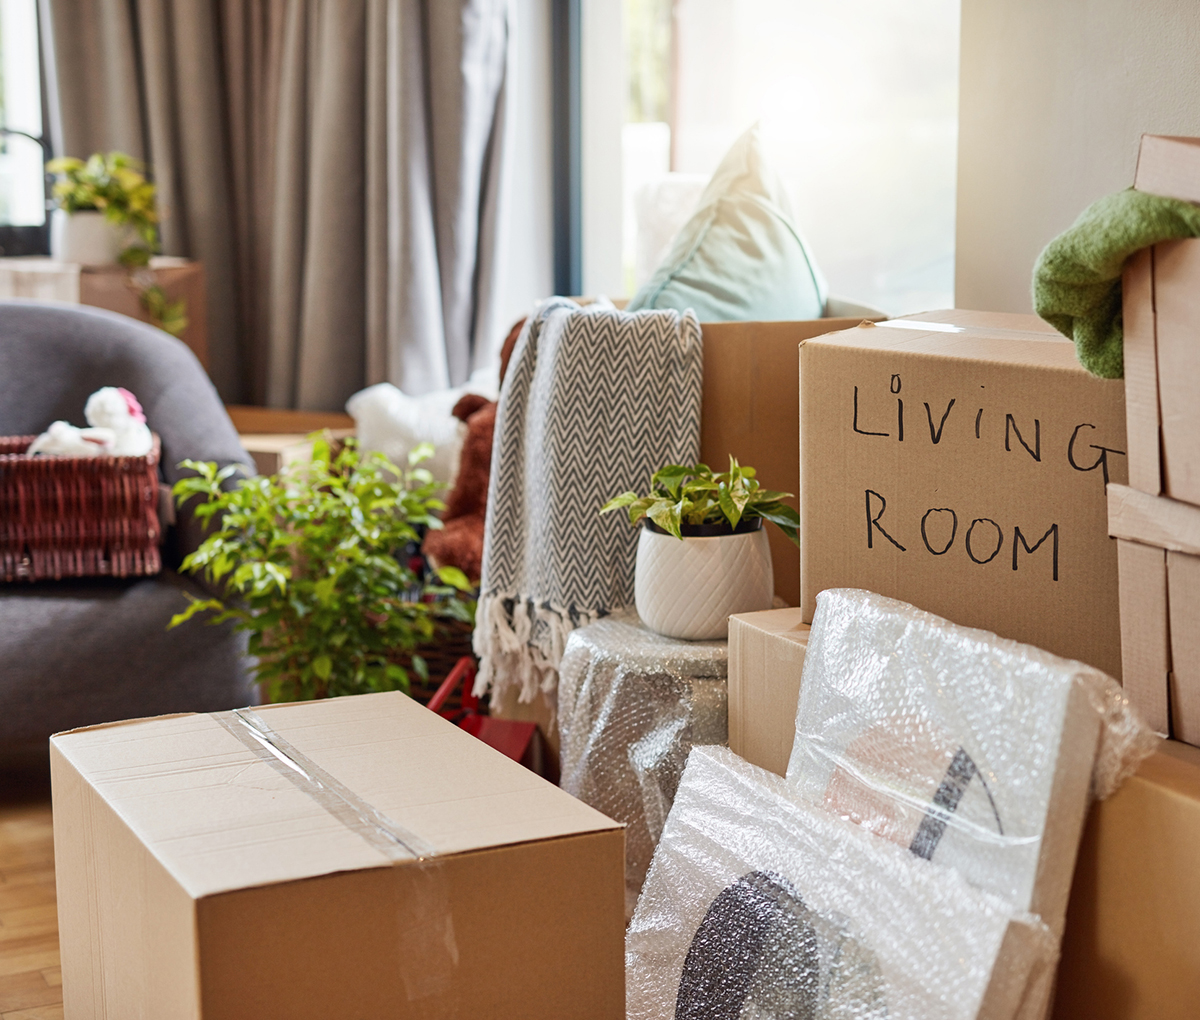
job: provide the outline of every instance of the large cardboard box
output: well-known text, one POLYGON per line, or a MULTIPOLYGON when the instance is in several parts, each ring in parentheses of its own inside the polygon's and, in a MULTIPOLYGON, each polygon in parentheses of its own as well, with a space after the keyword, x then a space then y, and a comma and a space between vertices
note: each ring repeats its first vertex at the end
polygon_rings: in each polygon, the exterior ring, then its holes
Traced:
MULTIPOLYGON (((1200 330, 1200 238, 1165 242, 1137 253, 1127 264, 1123 280, 1124 355, 1129 443, 1129 485, 1146 492, 1200 504, 1200 346, 1194 341, 1200 330)), ((1135 185, 1136 189, 1200 204, 1200 139, 1144 135, 1141 142, 1135 185)))
POLYGON ((1200 1014, 1200 791, 1200 750, 1169 741, 1111 798, 1092 806, 1080 848, 1068 910, 1053 1017, 1057 1020, 1189 1020, 1200 1014))
POLYGON ((51 740, 56 868, 65 1013, 74 1020, 86 1018, 234 1018, 623 1016, 623 833, 619 826, 397 692, 209 715, 189 714, 98 726, 58 735, 51 740))
POLYGON ((1121 667, 1116 544, 1108 535, 1105 484, 1126 481, 1124 389, 1120 380, 1097 380, 1078 365, 1072 344, 1033 316, 946 310, 860 327, 806 341, 800 351, 802 550, 802 609, 811 623, 817 592, 834 587, 862 588, 896 598, 961 624, 988 630, 1097 667, 1119 678, 1121 667))
MULTIPOLYGON (((795 385, 799 344, 806 339, 858 325, 861 316, 785 322, 728 322, 703 324, 704 361, 701 418, 701 460, 718 472, 726 470, 731 453, 744 465, 755 466, 763 486, 797 496, 787 502, 799 509, 799 441, 798 430, 799 396, 795 385)), ((800 553, 775 526, 767 526, 772 555, 776 592, 789 606, 800 604, 800 553)))
POLYGON ((730 616, 728 684, 729 747, 737 754, 751 763, 780 775, 785 775, 796 731, 796 717, 804 660, 810 629, 798 607, 730 616))
POLYGON ((1200 744, 1200 596, 1200 507, 1115 484, 1109 486, 1109 532, 1118 540, 1124 685, 1130 697, 1154 729, 1190 744, 1200 744))

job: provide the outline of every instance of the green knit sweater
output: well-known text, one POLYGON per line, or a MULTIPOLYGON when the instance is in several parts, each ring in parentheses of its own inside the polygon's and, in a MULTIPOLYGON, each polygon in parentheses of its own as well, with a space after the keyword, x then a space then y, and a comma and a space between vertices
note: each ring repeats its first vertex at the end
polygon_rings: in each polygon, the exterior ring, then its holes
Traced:
POLYGON ((1049 243, 1040 256, 1034 269, 1033 296, 1036 313, 1075 343, 1078 360, 1091 374, 1106 378, 1123 377, 1123 331, 1121 309, 1121 276, 1126 260, 1139 250, 1167 240, 1200 236, 1200 206, 1131 189, 1103 197, 1085 210, 1071 228, 1049 243))

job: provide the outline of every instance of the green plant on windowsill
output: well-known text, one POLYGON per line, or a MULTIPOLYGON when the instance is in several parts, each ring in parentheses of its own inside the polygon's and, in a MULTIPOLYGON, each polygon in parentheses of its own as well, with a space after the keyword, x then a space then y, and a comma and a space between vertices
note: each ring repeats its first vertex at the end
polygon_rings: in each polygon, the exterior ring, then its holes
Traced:
POLYGON ((626 507, 630 522, 635 525, 646 517, 669 535, 682 539, 682 526, 723 525, 732 532, 743 520, 758 517, 775 524, 798 547, 799 514, 783 501, 792 494, 761 489, 754 467, 742 467, 732 455, 728 472, 716 474, 705 464, 664 466, 652 476, 649 495, 641 496, 630 490, 608 501, 600 510, 601 514, 626 507))
POLYGON ((182 466, 196 472, 175 484, 174 493, 180 506, 199 496, 194 514, 213 529, 181 567, 224 589, 224 597, 201 599, 190 596, 191 604, 169 623, 174 628, 200 613, 210 613, 213 624, 231 620, 235 628, 249 633, 249 651, 256 659, 255 678, 272 701, 298 700, 410 688, 408 671, 395 660, 409 655, 413 671, 425 679, 426 667, 417 650, 433 637, 436 616, 470 620, 474 604, 458 596, 471 590, 465 575, 451 567, 438 571, 440 584, 424 586, 404 558, 404 548, 419 537, 418 527, 441 527, 435 512, 445 507, 434 495, 440 486, 420 463, 433 453, 427 443, 412 452, 407 469, 399 469, 378 452, 363 456, 352 438, 338 451, 324 438, 315 439, 312 462, 292 465, 275 476, 237 480, 226 490, 237 468, 186 460, 182 466))
POLYGON ((86 161, 71 156, 48 161, 45 169, 59 177, 53 188, 54 202, 67 213, 100 212, 111 226, 130 228, 136 235, 140 243, 129 244, 117 259, 128 271, 141 305, 153 324, 178 338, 187 327, 186 302, 181 299, 171 303, 148 269, 149 261, 159 244, 156 186, 145 177, 143 164, 124 152, 94 153, 86 161))

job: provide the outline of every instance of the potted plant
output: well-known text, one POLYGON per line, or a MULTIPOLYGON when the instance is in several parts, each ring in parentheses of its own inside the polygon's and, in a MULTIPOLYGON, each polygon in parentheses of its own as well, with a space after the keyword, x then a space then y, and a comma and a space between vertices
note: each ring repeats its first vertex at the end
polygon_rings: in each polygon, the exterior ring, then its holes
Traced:
POLYGON ((196 496, 202 500, 192 512, 211 529, 201 546, 183 560, 182 570, 200 575, 224 592, 223 597, 197 598, 169 624, 176 627, 200 613, 211 613, 212 623, 229 621, 248 634, 255 678, 271 701, 301 700, 409 688, 409 673, 404 661, 423 679, 427 670, 417 648, 433 637, 435 616, 470 620, 471 605, 454 593, 470 591, 466 577, 453 567, 438 571, 439 585, 423 584, 410 565, 404 549, 419 538, 418 527, 441 527, 435 512, 445 507, 434 495, 441 486, 419 463, 433 453, 428 443, 410 453, 408 470, 400 470, 379 453, 362 456, 352 438, 338 451, 323 437, 314 441, 312 462, 290 465, 277 475, 233 480, 238 467, 191 461, 182 464, 196 473, 177 482, 173 491, 181 507, 196 496))
POLYGON ((95 153, 85 161, 71 156, 48 161, 47 170, 60 178, 52 190, 56 204, 51 223, 51 253, 56 260, 90 265, 122 264, 129 272, 130 283, 151 323, 178 338, 188 325, 184 300, 170 301, 148 269, 151 257, 158 247, 158 221, 156 187, 143 175, 144 165, 125 153, 95 153))
POLYGON ((707 465, 667 465, 653 475, 648 496, 625 491, 604 505, 601 514, 627 507, 630 523, 642 525, 636 560, 635 598, 638 614, 648 627, 667 636, 694 640, 726 638, 729 615, 772 608, 774 593, 773 569, 764 521, 775 523, 797 547, 799 515, 783 501, 792 494, 761 489, 752 467, 743 467, 731 456, 728 473, 714 474, 707 465))
POLYGON ((53 257, 63 261, 94 265, 115 264, 126 249, 140 242, 150 251, 157 245, 156 186, 147 180, 138 161, 123 152, 95 153, 86 160, 70 157, 56 159, 47 163, 47 171, 60 177, 52 190, 56 206, 51 223, 51 248, 53 257))

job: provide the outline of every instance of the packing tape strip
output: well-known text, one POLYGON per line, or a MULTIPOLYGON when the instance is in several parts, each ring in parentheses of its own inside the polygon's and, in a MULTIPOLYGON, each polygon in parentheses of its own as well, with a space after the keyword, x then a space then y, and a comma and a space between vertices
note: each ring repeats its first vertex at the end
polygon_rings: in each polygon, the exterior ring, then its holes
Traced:
POLYGON ((345 826, 355 832, 369 844, 393 861, 423 860, 438 855, 431 844, 386 816, 320 767, 269 726, 259 714, 248 708, 210 715, 242 743, 303 791, 345 826))
POLYGON ((453 986, 459 959, 449 895, 436 847, 374 808, 305 755, 271 727, 251 708, 210 714, 212 718, 261 759, 299 788, 339 821, 397 865, 404 865, 393 888, 396 898, 395 914, 403 982, 408 1001, 422 1004, 416 1015, 431 1020, 454 1017, 453 986))

